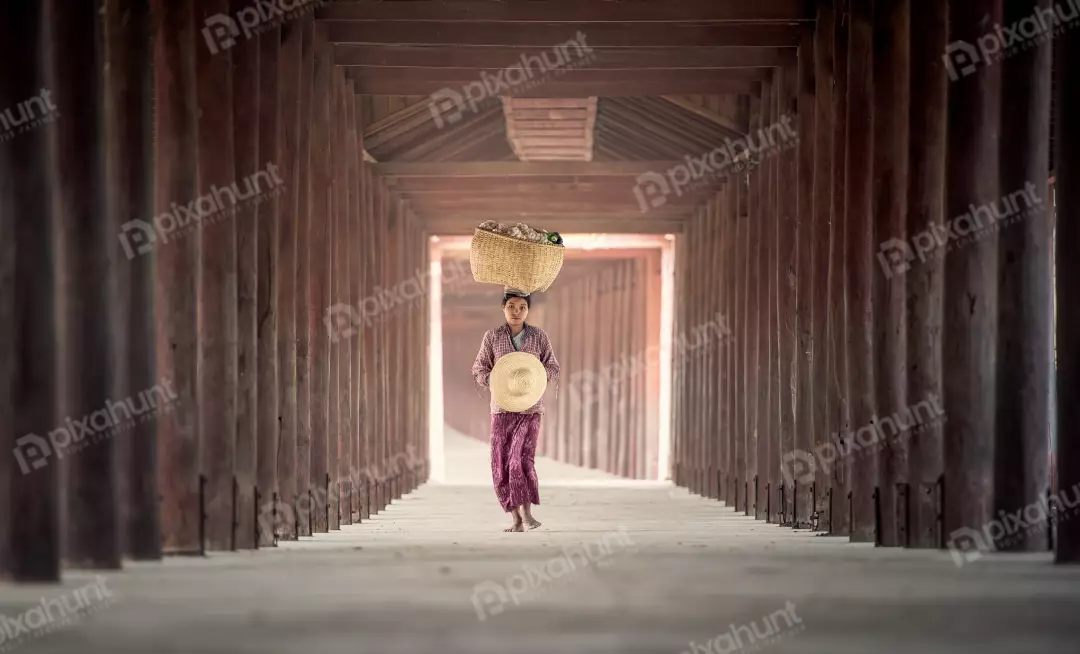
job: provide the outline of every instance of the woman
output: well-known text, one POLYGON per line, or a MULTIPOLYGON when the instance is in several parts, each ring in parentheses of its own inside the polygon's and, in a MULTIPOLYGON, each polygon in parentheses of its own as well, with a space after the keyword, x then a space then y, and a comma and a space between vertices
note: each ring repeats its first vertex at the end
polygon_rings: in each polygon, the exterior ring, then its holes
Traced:
MULTIPOLYGON (((509 532, 523 532, 523 523, 531 530, 542 525, 531 514, 531 505, 539 503, 538 481, 534 465, 536 447, 544 406, 542 397, 532 408, 520 413, 506 412, 492 400, 490 407, 492 415, 491 460, 493 481, 497 497, 505 512, 512 513, 513 525, 503 531, 509 532)), ((555 357, 547 335, 542 329, 525 323, 530 305, 530 295, 507 289, 502 300, 505 324, 497 328, 486 332, 472 370, 473 376, 482 387, 489 388, 489 377, 495 364, 503 355, 516 351, 525 352, 535 355, 546 369, 548 382, 559 378, 559 364, 555 357)))

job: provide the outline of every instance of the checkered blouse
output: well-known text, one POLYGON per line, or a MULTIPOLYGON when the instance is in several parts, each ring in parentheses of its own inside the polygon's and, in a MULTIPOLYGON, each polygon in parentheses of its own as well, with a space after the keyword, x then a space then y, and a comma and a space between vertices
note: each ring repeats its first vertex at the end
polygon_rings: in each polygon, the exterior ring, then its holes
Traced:
MULTIPOLYGON (((504 355, 517 351, 513 344, 509 324, 504 324, 498 328, 486 332, 472 370, 472 374, 477 383, 487 389, 491 371, 496 361, 504 355)), ((548 382, 558 381, 560 366, 554 354, 547 334, 540 328, 525 323, 523 331, 524 341, 520 351, 531 353, 537 356, 547 371, 548 382)), ((544 413, 544 402, 542 397, 533 407, 521 413, 544 413)), ((490 408, 492 414, 506 412, 491 399, 490 408)))

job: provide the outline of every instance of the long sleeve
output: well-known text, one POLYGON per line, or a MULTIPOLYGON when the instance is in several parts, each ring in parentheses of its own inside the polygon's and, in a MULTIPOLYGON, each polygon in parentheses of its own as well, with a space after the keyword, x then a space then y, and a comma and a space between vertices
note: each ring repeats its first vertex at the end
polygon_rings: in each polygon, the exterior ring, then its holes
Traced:
POLYGON ((472 374, 477 383, 487 389, 491 371, 494 365, 494 354, 491 342, 491 331, 485 333, 480 349, 472 368, 472 374))
POLYGON ((547 372, 547 378, 549 382, 559 378, 560 370, 560 365, 553 351, 548 335, 542 330, 540 330, 541 338, 541 353, 539 359, 544 366, 547 372))

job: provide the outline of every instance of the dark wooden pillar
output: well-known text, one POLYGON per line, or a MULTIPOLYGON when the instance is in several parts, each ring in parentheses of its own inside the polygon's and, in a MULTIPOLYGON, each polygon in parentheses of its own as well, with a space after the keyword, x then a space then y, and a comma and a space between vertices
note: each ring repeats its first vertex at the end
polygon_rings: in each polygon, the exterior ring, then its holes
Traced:
MULTIPOLYGON (((874 13, 873 75, 874 83, 873 158, 873 193, 872 206, 876 247, 893 239, 904 241, 906 237, 909 97, 910 67, 910 0, 875 0, 874 13)), ((908 478, 907 427, 913 427, 913 418, 907 410, 906 367, 905 276, 874 270, 874 305, 875 396, 877 409, 873 420, 881 440, 870 456, 877 456, 879 469, 878 498, 880 532, 877 541, 884 546, 906 545, 907 525, 898 519, 897 512, 907 510, 898 503, 907 501, 898 493, 897 484, 906 484, 908 478)))
MULTIPOLYGON (((798 257, 797 224, 797 190, 798 154, 795 149, 787 149, 779 155, 777 175, 778 183, 778 248, 777 261, 778 293, 777 297, 779 365, 780 378, 778 450, 773 458, 786 463, 794 456, 796 444, 795 400, 792 387, 797 373, 796 286, 798 257)), ((782 116, 797 118, 798 70, 796 66, 789 65, 776 70, 777 85, 780 91, 779 110, 782 116)), ((763 480, 761 490, 764 498, 765 484, 769 485, 771 521, 782 522, 778 487, 785 480, 780 476, 771 473, 767 482, 763 480)), ((807 136, 801 132, 801 124, 798 136, 801 143, 807 136)))
MULTIPOLYGON (((831 417, 835 404, 835 386, 831 385, 830 366, 836 348, 831 338, 833 325, 830 296, 832 290, 830 274, 834 259, 841 256, 835 249, 836 231, 832 218, 834 165, 834 85, 836 76, 833 61, 835 23, 832 2, 819 2, 814 43, 815 115, 813 218, 815 236, 813 247, 812 354, 812 402, 813 424, 812 454, 816 457, 832 438, 831 417)), ((813 473, 800 490, 805 496, 809 511, 798 515, 800 522, 809 523, 813 517, 824 518, 828 510, 827 493, 830 475, 816 458, 813 473)), ((818 521, 819 530, 827 528, 827 521, 818 521)))
MULTIPOLYGON (((765 179, 762 228, 765 251, 759 263, 759 274, 765 287, 761 298, 765 304, 763 308, 762 338, 766 342, 762 350, 764 379, 762 394, 764 404, 763 413, 764 427, 758 439, 762 462, 759 484, 767 483, 778 473, 780 466, 779 438, 780 418, 778 411, 779 397, 778 323, 777 306, 778 289, 777 285, 776 264, 778 251, 776 226, 778 206, 777 196, 778 182, 777 154, 770 147, 762 152, 760 165, 765 179)), ((775 75, 775 68, 765 96, 769 129, 780 120, 780 79, 775 75)), ((762 140, 763 149, 767 140, 762 140)))
MULTIPOLYGON (((256 195, 251 200, 238 204, 234 218, 236 234, 237 332, 238 337, 237 370, 235 493, 234 519, 236 526, 232 536, 233 549, 251 549, 256 546, 253 520, 254 492, 256 485, 258 417, 259 402, 258 393, 259 360, 258 355, 258 309, 257 304, 259 261, 262 204, 272 199, 256 195)), ((232 57, 234 165, 232 179, 237 181, 241 192, 245 192, 245 182, 270 160, 260 152, 261 110, 260 37, 239 40, 229 51, 232 57)), ((246 6, 244 0, 230 0, 233 16, 246 6)))
MULTIPOLYGON (((382 464, 384 452, 385 418, 387 408, 386 397, 385 350, 384 315, 378 314, 372 324, 372 351, 374 364, 372 398, 375 414, 373 423, 371 469, 373 473, 371 477, 373 512, 378 514, 384 507, 384 499, 383 479, 378 473, 382 464)), ((378 303, 378 291, 385 278, 383 271, 383 256, 385 248, 386 192, 385 183, 378 177, 374 190, 371 221, 372 227, 370 234, 371 249, 370 258, 372 263, 371 274, 371 296, 378 303)))
MULTIPOLYGON (((620 466, 620 454, 623 449, 622 417, 629 408, 626 404, 626 391, 625 380, 620 376, 615 376, 612 386, 612 396, 609 405, 609 422, 613 436, 613 441, 608 453, 608 468, 614 475, 625 475, 620 466)), ((620 264, 615 267, 615 286, 613 315, 628 316, 625 302, 629 282, 625 264, 620 264)), ((612 357, 609 364, 615 371, 625 351, 625 329, 630 321, 613 321, 612 357)))
POLYGON ((749 449, 754 445, 749 433, 748 392, 748 375, 751 335, 749 331, 749 269, 748 265, 752 216, 750 212, 753 200, 753 175, 742 175, 740 182, 742 191, 746 196, 744 206, 740 207, 739 222, 737 266, 738 302, 737 317, 739 326, 741 350, 738 357, 736 401, 738 409, 736 426, 739 443, 738 475, 743 484, 744 510, 749 514, 754 481, 749 472, 749 465, 754 457, 749 449))
MULTIPOLYGON (((296 317, 305 308, 296 304, 297 282, 296 268, 298 232, 301 221, 299 200, 300 160, 300 119, 303 22, 295 21, 283 25, 279 58, 280 111, 279 136, 282 178, 285 182, 280 199, 278 219, 278 264, 276 310, 277 327, 278 395, 276 474, 279 507, 295 507, 297 426, 297 332, 296 317)), ((274 526, 283 539, 290 540, 296 537, 294 511, 282 509, 274 526)), ((274 497, 264 495, 260 500, 260 507, 268 506, 274 497)), ((272 542, 272 535, 260 532, 261 543, 272 542)))
MULTIPOLYGON (((830 253, 828 305, 830 309, 828 344, 829 352, 829 373, 828 388, 829 420, 826 434, 834 449, 841 435, 849 433, 850 425, 847 379, 849 328, 847 301, 847 269, 846 184, 848 71, 848 33, 850 25, 847 0, 837 0, 834 13, 834 41, 832 51, 832 112, 833 128, 832 185, 828 192, 831 198, 832 243, 830 253)), ((827 478, 824 523, 832 535, 849 535, 849 512, 847 508, 848 480, 847 467, 838 455, 824 451, 815 453, 819 480, 823 471, 827 478)))
MULTIPOLYGON (((597 458, 595 465, 606 472, 610 472, 608 454, 612 446, 612 433, 610 421, 613 394, 611 384, 604 384, 600 393, 596 404, 597 414, 597 458)), ((600 289, 597 301, 601 315, 616 315, 613 299, 615 294, 615 284, 612 267, 606 267, 599 273, 600 289)), ((592 371, 599 373, 606 370, 611 360, 611 349, 614 332, 612 321, 602 321, 597 327, 599 333, 598 346, 598 364, 592 371)), ((696 244, 691 243, 689 265, 693 266, 696 253, 696 244)), ((690 487, 693 491, 692 477, 690 487)))
MULTIPOLYGON (((1026 213, 1017 223, 1003 228, 1000 235, 998 363, 995 459, 995 514, 1001 510, 1010 515, 1045 498, 1049 482, 1050 403, 1053 356, 1053 273, 1051 256, 1053 245, 1053 204, 1049 186, 1049 156, 1052 42, 1038 42, 1002 62, 1002 90, 1001 195, 1017 198, 1017 210, 1026 213)), ((998 544, 1003 549, 1045 552, 1048 548, 1048 530, 1031 528, 998 544)), ((1004 4, 1004 24, 1011 25, 1050 8, 1050 0, 1007 0, 1004 4)))
MULTIPOLYGON (((689 224, 677 243, 675 270, 675 290, 672 351, 672 394, 673 398, 672 413, 672 441, 671 458, 673 465, 673 480, 676 485, 681 487, 685 485, 683 469, 682 446, 685 430, 684 423, 686 395, 683 368, 677 353, 678 349, 679 334, 685 331, 687 303, 687 262, 690 252, 689 224)), ((593 370, 587 364, 591 343, 586 345, 583 370, 593 370)), ((583 438, 586 442, 589 437, 589 430, 586 424, 582 431, 583 438)))
POLYGON ((313 155, 314 91, 314 21, 306 18, 303 23, 299 98, 298 169, 296 229, 296 274, 294 303, 295 307, 297 413, 296 422, 295 489, 294 505, 299 536, 311 536, 311 514, 308 499, 311 489, 312 390, 312 295, 311 291, 312 271, 310 254, 314 221, 313 179, 312 166, 316 159, 313 155))
MULTIPOLYGON (((338 95, 338 69, 333 66, 332 46, 328 46, 328 63, 331 67, 327 98, 329 119, 327 124, 329 169, 326 180, 328 196, 327 259, 329 263, 327 301, 321 305, 324 316, 340 303, 341 280, 342 230, 340 192, 340 176, 342 157, 338 95)), ((327 530, 338 530, 339 473, 338 468, 341 451, 341 408, 342 390, 340 373, 344 344, 342 340, 327 333, 329 377, 327 391, 328 418, 327 427, 327 481, 323 482, 327 490, 327 530)), ((328 327, 324 324, 319 331, 326 332, 328 327)))
MULTIPOLYGON (((797 386, 795 402, 795 438, 794 451, 801 454, 812 452, 814 440, 814 410, 813 359, 814 343, 817 337, 814 330, 815 244, 822 236, 815 223, 814 201, 815 103, 816 85, 814 63, 814 33, 809 27, 803 30, 798 57, 798 129, 799 133, 797 183, 797 204, 795 318, 797 355, 795 359, 797 386)), ((785 509, 796 518, 795 527, 803 526, 811 512, 809 486, 795 480, 795 488, 785 488, 785 509)))
MULTIPOLYGON (((768 433, 765 427, 768 410, 767 399, 762 392, 766 372, 768 368, 765 358, 767 351, 767 338, 764 332, 769 322, 765 310, 767 306, 768 286, 764 267, 766 262, 765 258, 769 196, 769 181, 766 167, 759 166, 754 169, 751 176, 756 185, 756 201, 751 218, 753 242, 749 253, 751 273, 754 285, 750 292, 750 307, 753 323, 751 329, 752 336, 748 346, 752 348, 754 381, 748 388, 754 406, 752 435, 755 464, 749 478, 765 479, 771 466, 768 433)), ((773 117, 771 109, 772 85, 770 81, 763 82, 758 114, 758 134, 765 134, 773 117)), ((762 505, 755 508, 755 516, 763 520, 768 519, 762 505)))
POLYGON ((729 458, 729 475, 733 490, 731 495, 735 509, 739 510, 739 501, 746 502, 746 480, 742 464, 745 454, 741 416, 740 398, 743 343, 742 315, 741 304, 742 293, 739 261, 742 250, 742 231, 746 228, 741 213, 741 199, 745 191, 744 185, 745 175, 735 174, 729 177, 732 193, 728 219, 729 233, 728 281, 729 313, 737 347, 731 350, 728 368, 729 372, 728 397, 729 405, 728 426, 731 442, 729 458))
MULTIPOLYGON (((1062 510, 1075 511, 1080 480, 1080 406, 1076 399, 1080 394, 1080 304, 1076 303, 1074 290, 1080 285, 1080 261, 1076 256, 1080 241, 1080 164, 1077 149, 1080 139, 1077 122, 1060 118, 1075 116, 1080 112, 1080 87, 1065 80, 1075 80, 1080 73, 1080 41, 1074 29, 1061 32, 1056 41, 1057 111, 1055 142, 1055 187, 1058 191, 1056 231, 1057 321, 1057 433, 1055 482, 1057 490, 1070 504, 1061 506, 1062 510)), ((1056 563, 1080 563, 1080 521, 1074 518, 1060 522, 1056 535, 1056 563)))
POLYGON ((705 320, 708 297, 708 288, 705 276, 705 265, 708 255, 707 245, 708 233, 707 215, 704 207, 697 207, 697 247, 696 260, 690 273, 695 279, 695 288, 691 308, 691 317, 686 334, 686 356, 691 372, 690 381, 693 406, 692 412, 691 441, 690 457, 692 461, 693 483, 696 494, 705 497, 705 459, 704 452, 707 409, 707 396, 704 384, 705 352, 706 345, 701 328, 705 320))
MULTIPOLYGON (((236 180, 234 162, 232 67, 232 50, 213 51, 200 41, 196 48, 198 115, 197 131, 199 152, 198 184, 200 201, 210 205, 209 197, 217 211, 200 218, 199 354, 199 399, 202 469, 205 476, 206 545, 209 550, 225 550, 233 547, 234 504, 233 499, 237 425, 237 265, 235 203, 227 191, 236 180)), ((204 25, 208 19, 218 14, 229 14, 229 0, 195 0, 196 25, 204 25)))
MULTIPOLYGON (((986 231, 970 242, 956 242, 945 257, 945 293, 943 359, 944 403, 947 419, 944 447, 945 482, 944 495, 944 531, 948 535, 961 528, 981 529, 993 516, 993 485, 998 303, 998 231, 988 223, 986 231)), ((951 221, 955 234, 969 235, 980 221, 990 222, 994 206, 1000 206, 999 163, 1002 67, 977 64, 971 74, 957 78, 949 87, 946 219, 951 221)), ((1002 23, 1002 0, 951 0, 949 42, 976 43, 988 26, 1002 23)))
MULTIPOLYGON (((259 60, 259 142, 258 147, 260 168, 272 172, 274 188, 259 204, 257 212, 257 283, 256 287, 257 339, 257 452, 255 486, 260 504, 271 501, 278 491, 277 462, 279 450, 279 403, 278 312, 279 285, 281 281, 279 233, 280 207, 287 178, 280 176, 284 169, 283 145, 280 140, 281 128, 281 69, 279 65, 282 27, 270 26, 258 36, 259 60)), ((260 534, 259 547, 274 544, 269 534, 260 534)))
MULTIPOLYGON (((719 455, 720 483, 720 492, 719 499, 727 506, 734 506, 734 490, 732 456, 733 440, 731 426, 731 413, 730 392, 731 378, 730 367, 734 349, 731 343, 732 337, 727 335, 720 350, 718 377, 719 385, 719 394, 717 399, 719 410, 717 429, 720 440, 719 455)), ((732 325, 731 274, 731 252, 730 241, 732 237, 732 209, 736 192, 735 178, 729 175, 725 180, 725 192, 719 199, 717 210, 717 218, 719 226, 720 250, 717 259, 719 268, 718 275, 717 294, 720 301, 720 312, 726 328, 732 325)))
MULTIPOLYGON (((765 333, 768 339, 768 394, 767 411, 769 418, 769 427, 764 436, 767 440, 767 466, 758 482, 759 488, 778 488, 778 483, 782 476, 781 419, 780 405, 781 381, 780 341, 778 337, 781 321, 779 310, 780 284, 787 284, 787 275, 781 279, 778 275, 778 263, 780 255, 778 225, 780 218, 780 153, 773 150, 771 146, 763 152, 761 164, 767 179, 766 190, 766 219, 763 227, 767 230, 768 254, 764 275, 768 277, 768 324, 765 333)), ((762 146, 773 133, 771 127, 781 121, 786 109, 781 106, 783 78, 778 67, 771 70, 771 81, 769 85, 768 106, 770 130, 762 133, 762 146)), ((766 521, 772 521, 771 511, 778 510, 774 503, 766 503, 766 521)))
MULTIPOLYGON (((375 450, 378 411, 377 402, 378 377, 374 346, 376 338, 374 330, 365 322, 359 330, 362 356, 363 397, 362 401, 365 408, 363 424, 362 457, 363 508, 362 518, 369 518, 374 508, 374 484, 369 470, 376 463, 375 450)), ((375 275, 374 258, 375 243, 373 237, 375 229, 374 201, 378 182, 373 176, 370 166, 364 162, 362 169, 364 180, 360 229, 361 238, 362 296, 357 306, 363 311, 363 303, 372 296, 375 275)), ((358 132, 363 133, 363 120, 358 120, 358 132)))
MULTIPOLYGON (((924 44, 911 49, 910 141, 907 233, 913 246, 927 246, 927 237, 915 235, 930 233, 931 225, 941 225, 945 219, 944 210, 948 79, 941 55, 948 41, 948 7, 946 3, 916 3, 911 4, 911 30, 924 44)), ((910 402, 917 403, 929 398, 942 398, 942 352, 944 265, 939 255, 920 262, 905 274, 907 301, 907 387, 910 402)), ((929 420, 912 433, 908 443, 911 514, 910 547, 935 549, 941 545, 938 524, 938 483, 943 471, 943 432, 947 422, 929 420)))
POLYGON ((117 317, 112 311, 116 291, 110 285, 110 268, 117 264, 118 248, 108 220, 102 220, 105 210, 104 142, 102 133, 101 74, 104 54, 99 45, 98 31, 103 27, 96 7, 86 4, 60 7, 48 1, 46 5, 50 34, 56 107, 81 107, 56 122, 53 157, 56 164, 53 189, 59 240, 59 342, 61 389, 58 416, 81 423, 72 430, 70 422, 65 436, 70 436, 70 453, 64 456, 60 450, 69 448, 49 435, 66 475, 67 501, 65 507, 66 538, 63 558, 71 567, 119 569, 122 550, 117 492, 116 437, 128 420, 125 400, 113 401, 107 396, 112 387, 114 364, 110 331, 117 317))
MULTIPOLYGON (((55 125, 43 124, 19 134, 4 133, 0 149, 0 273, 0 445, 4 454, 0 459, 0 577, 29 582, 57 582, 60 578, 60 465, 46 440, 61 420, 55 407, 59 392, 55 371, 57 320, 53 303, 55 268, 59 255, 50 199, 50 171, 49 132, 55 125)), ((0 6, 0 53, 4 61, 20 63, 7 68, 0 77, 0 107, 23 106, 40 119, 59 108, 51 94, 41 93, 48 86, 46 73, 45 16, 43 3, 6 3, 0 6)))
MULTIPOLYGON (((706 331, 708 354, 706 367, 707 395, 707 405, 710 411, 707 423, 708 461, 707 486, 709 490, 708 497, 720 500, 722 487, 720 483, 720 458, 722 434, 720 380, 722 355, 726 340, 711 329, 706 331)), ((707 322, 723 327, 721 269, 721 232, 722 228, 721 213, 724 197, 722 193, 716 193, 709 203, 707 218, 710 229, 708 266, 708 277, 709 309, 707 313, 707 322)), ((635 302, 631 309, 636 325, 641 324, 641 315, 646 309, 643 302, 635 302)), ((639 285, 634 298, 643 297, 645 283, 641 271, 635 273, 635 283, 639 285)), ((637 357, 645 348, 645 343, 638 343, 635 333, 635 342, 631 356, 637 357)), ((634 396, 630 406, 643 408, 647 399, 634 396)))
MULTIPOLYGON (((361 258, 363 243, 360 233, 362 181, 361 171, 362 131, 358 131, 357 104, 357 97, 351 79, 346 88, 346 107, 349 210, 348 214, 349 232, 348 248, 350 281, 348 304, 355 308, 360 307, 362 275, 361 258)), ((350 474, 350 522, 359 522, 361 518, 360 506, 362 490, 361 486, 363 417, 362 410, 363 393, 362 388, 362 336, 358 329, 351 340, 350 353, 350 435, 352 454, 349 464, 350 474)))
MULTIPOLYGON (((391 412, 390 405, 390 349, 389 332, 385 313, 379 312, 376 324, 378 335, 376 350, 379 361, 377 402, 379 407, 379 422, 377 430, 377 451, 375 461, 377 506, 379 511, 383 510, 388 503, 388 485, 385 475, 385 464, 388 457, 388 438, 391 412)), ((376 208, 377 214, 376 222, 377 226, 373 241, 376 245, 376 267, 375 292, 379 293, 388 282, 387 265, 389 242, 389 214, 390 208, 389 191, 381 178, 376 208)))
MULTIPOLYGON (((177 397, 174 410, 156 419, 158 446, 157 463, 160 481, 163 550, 167 554, 188 554, 201 551, 203 529, 200 498, 199 409, 197 394, 198 329, 197 324, 198 272, 200 243, 197 224, 193 219, 179 227, 177 238, 155 243, 157 312, 156 333, 157 369, 172 382, 177 397)), ((155 109, 156 113, 155 158, 155 216, 173 212, 172 203, 198 197, 198 144, 195 139, 197 104, 194 60, 198 38, 192 5, 156 0, 152 6, 155 40, 155 109)))
MULTIPOLYGON (((124 234, 124 225, 154 215, 152 180, 153 170, 153 96, 150 3, 140 0, 111 0, 106 4, 105 45, 106 66, 105 89, 107 214, 111 234, 124 234)), ((155 341, 154 253, 123 250, 114 269, 119 319, 112 334, 115 360, 112 398, 132 398, 159 383, 155 363, 155 341)), ((138 560, 161 558, 161 528, 156 465, 157 444, 155 423, 140 420, 116 436, 122 452, 120 460, 122 531, 126 555, 138 560)))
POLYGON ((309 258, 310 274, 310 294, 308 301, 311 359, 311 444, 309 489, 315 498, 313 522, 315 532, 327 532, 327 481, 329 454, 331 352, 329 336, 323 321, 327 308, 331 306, 332 220, 330 197, 330 155, 331 145, 330 122, 331 118, 330 93, 331 76, 333 68, 332 53, 326 42, 323 29, 316 25, 315 40, 314 86, 312 100, 311 171, 310 190, 311 197, 309 258))
MULTIPOLYGON (((388 480, 388 504, 393 500, 400 499, 400 484, 394 468, 395 459, 400 451, 403 436, 407 429, 404 413, 403 380, 408 371, 404 364, 404 349, 406 335, 403 330, 401 307, 392 306, 389 312, 389 338, 391 355, 389 365, 389 402, 390 410, 387 428, 388 440, 387 456, 383 460, 383 469, 388 480)), ((403 200, 391 192, 391 220, 389 236, 390 254, 387 258, 387 288, 395 291, 400 289, 400 282, 404 277, 403 266, 405 262, 404 237, 407 226, 407 218, 403 200)))
MULTIPOLYGON (((349 227, 349 195, 350 189, 349 172, 348 117, 345 104, 346 94, 344 75, 340 68, 336 69, 335 100, 337 107, 336 133, 335 198, 337 202, 336 218, 338 226, 335 242, 336 256, 335 275, 337 279, 335 305, 353 306, 350 301, 350 291, 351 279, 349 265, 351 235, 349 227)), ((338 359, 339 373, 337 380, 339 396, 338 403, 339 442, 337 466, 335 473, 337 481, 335 499, 338 506, 338 526, 351 523, 351 507, 350 464, 352 459, 351 358, 353 338, 339 339, 336 355, 338 359)))
MULTIPOLYGON (((857 444, 873 444, 875 405, 872 290, 874 277, 872 204, 873 78, 873 33, 871 0, 851 0, 848 60, 847 158, 846 173, 846 219, 848 282, 848 356, 850 415, 850 428, 841 438, 841 452, 849 452, 857 444)), ((853 542, 872 542, 875 537, 874 491, 877 483, 877 460, 872 456, 842 456, 850 472, 850 499, 843 504, 851 519, 850 537, 853 542)))
MULTIPOLYGON (((746 458, 746 479, 764 479, 767 468, 761 460, 759 445, 762 436, 759 432, 759 407, 758 382, 760 374, 760 343, 762 336, 760 330, 760 300, 761 278, 759 272, 759 252, 763 231, 762 227, 765 190, 761 168, 756 168, 749 173, 749 213, 746 256, 744 260, 747 287, 745 304, 746 314, 746 333, 747 363, 744 385, 744 397, 746 405, 746 417, 745 432, 747 441, 746 458)), ((756 129, 764 129, 764 102, 758 102, 756 129)), ((766 520, 763 503, 759 502, 754 507, 754 515, 757 519, 766 520)))

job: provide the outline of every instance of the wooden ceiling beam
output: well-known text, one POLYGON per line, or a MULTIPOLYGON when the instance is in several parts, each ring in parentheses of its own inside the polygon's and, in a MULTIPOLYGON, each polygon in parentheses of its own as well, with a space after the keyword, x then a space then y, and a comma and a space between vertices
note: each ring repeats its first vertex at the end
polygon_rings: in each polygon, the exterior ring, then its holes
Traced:
POLYGON ((638 136, 637 138, 651 143, 655 142, 672 146, 684 154, 695 155, 711 150, 716 144, 702 141, 674 127, 669 123, 635 106, 628 101, 615 99, 604 103, 604 127, 620 125, 627 131, 638 136))
MULTIPOLYGON (((551 98, 580 96, 623 97, 641 97, 665 95, 691 95, 696 94, 719 95, 744 95, 756 97, 760 95, 761 81, 726 80, 722 81, 704 80, 672 80, 658 79, 645 82, 635 81, 609 82, 563 82, 557 78, 532 87, 525 85, 503 93, 516 98, 551 98)), ((359 95, 423 96, 450 89, 461 94, 461 85, 455 89, 450 85, 432 81, 399 79, 386 81, 375 85, 358 84, 356 91, 359 95)))
POLYGON ((676 161, 628 161, 624 162, 591 162, 541 163, 519 162, 470 162, 456 163, 406 162, 402 163, 388 162, 374 165, 374 170, 377 175, 400 177, 556 177, 625 176, 632 177, 648 172, 665 171, 682 162, 676 161))
POLYGON ((471 159, 490 160, 492 157, 478 155, 489 152, 496 152, 499 157, 503 156, 508 153, 513 154, 512 150, 506 140, 504 128, 496 122, 487 127, 470 134, 469 138, 459 140, 438 151, 436 160, 445 161, 466 161, 471 159))
MULTIPOLYGON (((728 68, 724 69, 635 70, 555 70, 548 76, 552 82, 585 84, 596 83, 610 84, 635 82, 644 85, 650 82, 695 82, 705 85, 712 83, 761 81, 769 77, 770 68, 728 68)), ((434 85, 434 90, 447 87, 457 90, 467 97, 466 87, 478 84, 482 87, 491 73, 490 69, 463 68, 417 69, 373 68, 353 67, 348 69, 350 79, 369 91, 389 82, 427 82, 434 85)), ((513 85, 498 88, 493 80, 483 92, 487 95, 496 95, 514 90, 513 85)), ((565 108, 586 110, 587 106, 565 102, 566 98, 553 99, 564 103, 541 108, 565 108)), ((545 78, 538 76, 529 81, 545 82, 545 78)), ((504 80, 509 84, 512 78, 504 80)))
POLYGON ((662 96, 663 100, 686 111, 688 111, 719 126, 725 130, 737 135, 743 135, 743 133, 735 121, 687 99, 679 96, 667 95, 669 96, 662 96))
POLYGON ((576 22, 554 23, 473 23, 454 27, 432 22, 409 22, 393 21, 373 22, 326 19, 320 21, 326 30, 327 40, 332 43, 397 45, 494 46, 535 48, 534 57, 572 41, 588 47, 768 47, 795 47, 799 44, 801 25, 796 22, 782 23, 696 23, 680 22, 666 23, 662 26, 646 23, 592 23, 576 22))
POLYGON ((611 100, 620 104, 638 108, 640 112, 695 138, 709 142, 711 147, 721 138, 740 138, 746 135, 738 129, 735 121, 715 113, 717 120, 711 120, 684 109, 660 97, 649 97, 647 98, 620 98, 611 100))
MULTIPOLYGON (((492 204, 520 202, 580 203, 584 205, 600 203, 618 203, 634 198, 632 180, 626 180, 622 185, 612 186, 594 191, 560 191, 549 187, 497 188, 482 192, 473 191, 405 192, 397 191, 402 197, 418 203, 450 205, 464 203, 488 203, 492 204)), ((695 188, 691 191, 671 196, 670 202, 686 203, 706 200, 724 185, 718 182, 715 186, 695 188)))
POLYGON ((416 207, 416 213, 423 218, 436 218, 452 222, 470 224, 474 227, 485 221, 492 220, 504 223, 515 223, 520 222, 551 230, 550 224, 570 220, 599 220, 613 222, 643 224, 655 220, 689 220, 695 213, 695 206, 681 206, 663 205, 644 212, 639 207, 611 208, 600 208, 588 211, 582 209, 574 210, 570 209, 560 210, 547 207, 538 207, 531 209, 496 208, 492 209, 450 209, 435 211, 428 211, 421 207, 416 207))
POLYGON ((577 123, 570 121, 550 121, 560 126, 547 129, 528 127, 522 128, 520 125, 529 123, 523 123, 519 121, 515 130, 515 135, 520 138, 544 137, 557 138, 571 138, 580 137, 585 131, 587 125, 584 121, 577 123), (575 124, 577 127, 568 128, 575 124))
POLYGON ((752 2, 717 2, 713 0, 681 0, 677 2, 630 2, 617 4, 603 0, 575 0, 571 2, 497 2, 470 0, 450 0, 441 2, 421 1, 395 3, 389 2, 347 2, 329 3, 316 9, 316 19, 323 20, 377 22, 514 23, 618 23, 799 21, 810 22, 815 18, 813 3, 807 0, 756 0, 752 2))
POLYGON ((432 126, 428 135, 422 138, 416 138, 411 134, 409 139, 393 151, 392 159, 413 160, 429 156, 448 144, 489 134, 491 130, 502 131, 502 125, 493 109, 485 109, 475 113, 466 113, 460 121, 453 124, 445 125, 440 129, 432 126))
MULTIPOLYGON (((600 70, 619 69, 638 70, 661 69, 711 69, 777 67, 793 65, 797 57, 797 47, 634 47, 606 48, 591 46, 592 53, 589 59, 574 63, 577 70, 600 70)), ((458 46, 335 44, 335 65, 347 67, 383 67, 395 69, 429 69, 462 68, 494 70, 518 65, 537 54, 536 49, 510 46, 458 46)))
POLYGON ((492 194, 523 193, 599 192, 616 188, 621 188, 633 181, 626 176, 592 176, 579 178, 572 176, 528 177, 479 177, 457 178, 423 177, 401 177, 388 179, 389 186, 395 191, 415 195, 454 193, 492 194))

